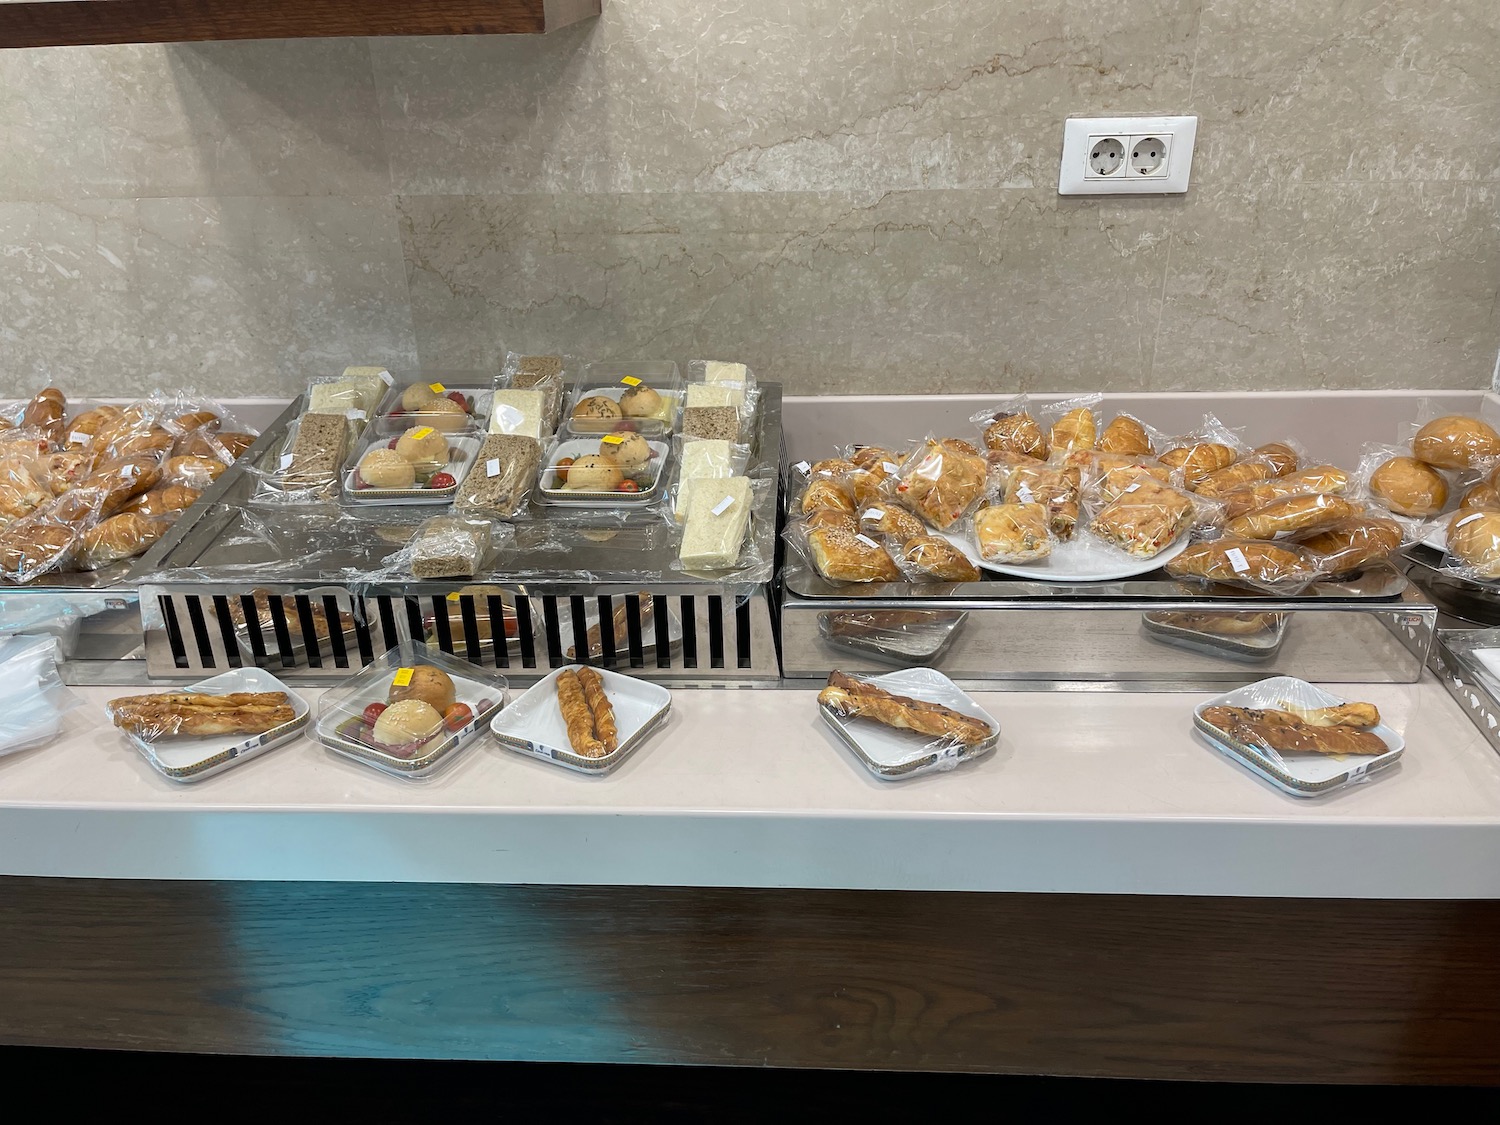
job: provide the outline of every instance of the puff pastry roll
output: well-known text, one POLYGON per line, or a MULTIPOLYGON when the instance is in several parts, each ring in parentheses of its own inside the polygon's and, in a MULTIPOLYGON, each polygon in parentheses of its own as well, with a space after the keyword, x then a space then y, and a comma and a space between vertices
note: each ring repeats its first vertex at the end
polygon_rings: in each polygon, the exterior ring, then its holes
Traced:
POLYGON ((981 556, 988 561, 1012 564, 1032 562, 1050 556, 1051 548, 1047 512, 1043 504, 1031 503, 1008 503, 981 509, 974 518, 976 540, 981 556))
POLYGON ((1191 522, 1194 510, 1192 501, 1175 490, 1149 478, 1135 483, 1096 515, 1090 529, 1095 536, 1118 547, 1134 557, 1151 559, 1175 541, 1191 522))

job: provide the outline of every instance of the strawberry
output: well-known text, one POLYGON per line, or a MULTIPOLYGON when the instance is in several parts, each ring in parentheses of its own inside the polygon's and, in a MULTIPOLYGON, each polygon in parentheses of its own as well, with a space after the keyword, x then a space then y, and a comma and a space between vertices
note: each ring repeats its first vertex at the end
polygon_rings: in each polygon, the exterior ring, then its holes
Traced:
POLYGON ((438 472, 431 477, 428 483, 428 487, 432 489, 444 489, 452 487, 456 484, 456 479, 453 475, 446 472, 438 472))

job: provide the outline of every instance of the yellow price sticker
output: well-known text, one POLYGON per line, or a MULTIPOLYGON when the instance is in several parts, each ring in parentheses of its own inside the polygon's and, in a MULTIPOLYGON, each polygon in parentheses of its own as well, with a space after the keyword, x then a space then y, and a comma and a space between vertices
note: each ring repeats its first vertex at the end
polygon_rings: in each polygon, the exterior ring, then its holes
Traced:
POLYGON ((410 685, 414 671, 413 667, 403 667, 398 669, 393 678, 392 683, 392 687, 405 687, 410 685))
POLYGON ((623 443, 625 439, 623 435, 617 434, 610 434, 605 436, 600 440, 604 443, 614 445, 618 445, 623 443))
POLYGON ((638 386, 642 383, 639 378, 632 376, 625 376, 619 381, 624 385, 632 387, 638 386))
POLYGON ((455 591, 449 593, 447 596, 447 600, 451 602, 459 602, 461 596, 459 592, 455 591))
POLYGON ((420 427, 414 431, 412 435, 415 440, 423 440, 434 432, 433 427, 420 427))
POLYGON ((442 394, 446 393, 446 387, 442 384, 437 382, 429 384, 429 389, 438 394, 442 394))

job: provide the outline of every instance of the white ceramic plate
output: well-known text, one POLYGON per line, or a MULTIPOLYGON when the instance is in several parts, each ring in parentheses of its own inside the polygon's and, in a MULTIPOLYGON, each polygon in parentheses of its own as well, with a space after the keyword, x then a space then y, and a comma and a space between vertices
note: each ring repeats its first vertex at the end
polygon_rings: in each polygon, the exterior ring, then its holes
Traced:
POLYGON ((1204 702, 1194 710, 1195 725, 1213 747, 1295 796, 1316 796, 1365 780, 1368 774, 1393 764, 1404 752, 1404 738, 1384 721, 1371 730, 1389 747, 1385 753, 1376 755, 1329 755, 1313 753, 1281 753, 1265 748, 1240 745, 1202 718, 1205 709, 1215 706, 1230 706, 1257 709, 1282 709, 1287 702, 1302 708, 1322 708, 1350 702, 1295 677, 1278 676, 1259 681, 1204 702))
POLYGON ((554 670, 493 719, 490 732, 503 747, 586 773, 607 774, 640 745, 665 718, 670 710, 671 693, 663 687, 606 669, 596 669, 603 678, 604 691, 614 711, 619 741, 615 751, 598 758, 586 758, 573 751, 556 697, 556 680, 564 671, 577 671, 579 664, 554 670))
POLYGON ((185 782, 197 781, 255 757, 297 736, 308 721, 310 710, 308 703, 269 672, 254 666, 227 672, 187 686, 180 691, 212 695, 223 695, 238 692, 284 692, 295 713, 292 720, 260 735, 224 735, 209 737, 173 737, 152 741, 126 731, 127 737, 153 767, 170 780, 185 782))
POLYGON ((935 740, 930 736, 857 717, 841 717, 824 704, 819 706, 824 718, 854 752, 861 764, 881 780, 894 780, 934 771, 949 770, 994 748, 999 738, 999 723, 947 677, 931 668, 912 668, 880 675, 854 677, 892 693, 938 704, 985 721, 994 731, 990 738, 973 747, 935 740))
POLYGON ((1053 543, 1052 552, 1047 558, 1030 563, 1010 564, 991 562, 982 559, 975 543, 965 535, 953 533, 939 533, 964 553, 975 566, 996 573, 1035 580, 1062 583, 1119 580, 1152 572, 1182 553, 1190 542, 1190 532, 1185 530, 1175 542, 1150 559, 1138 558, 1096 538, 1081 527, 1070 541, 1053 543))

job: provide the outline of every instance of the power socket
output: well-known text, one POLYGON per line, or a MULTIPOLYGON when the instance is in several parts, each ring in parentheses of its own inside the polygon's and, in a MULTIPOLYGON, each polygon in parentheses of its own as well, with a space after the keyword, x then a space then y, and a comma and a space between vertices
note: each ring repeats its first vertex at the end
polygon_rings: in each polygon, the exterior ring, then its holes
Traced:
POLYGON ((1197 125, 1197 117, 1071 118, 1066 120, 1058 190, 1063 195, 1096 194, 1151 194, 1184 193, 1188 189, 1197 125))

